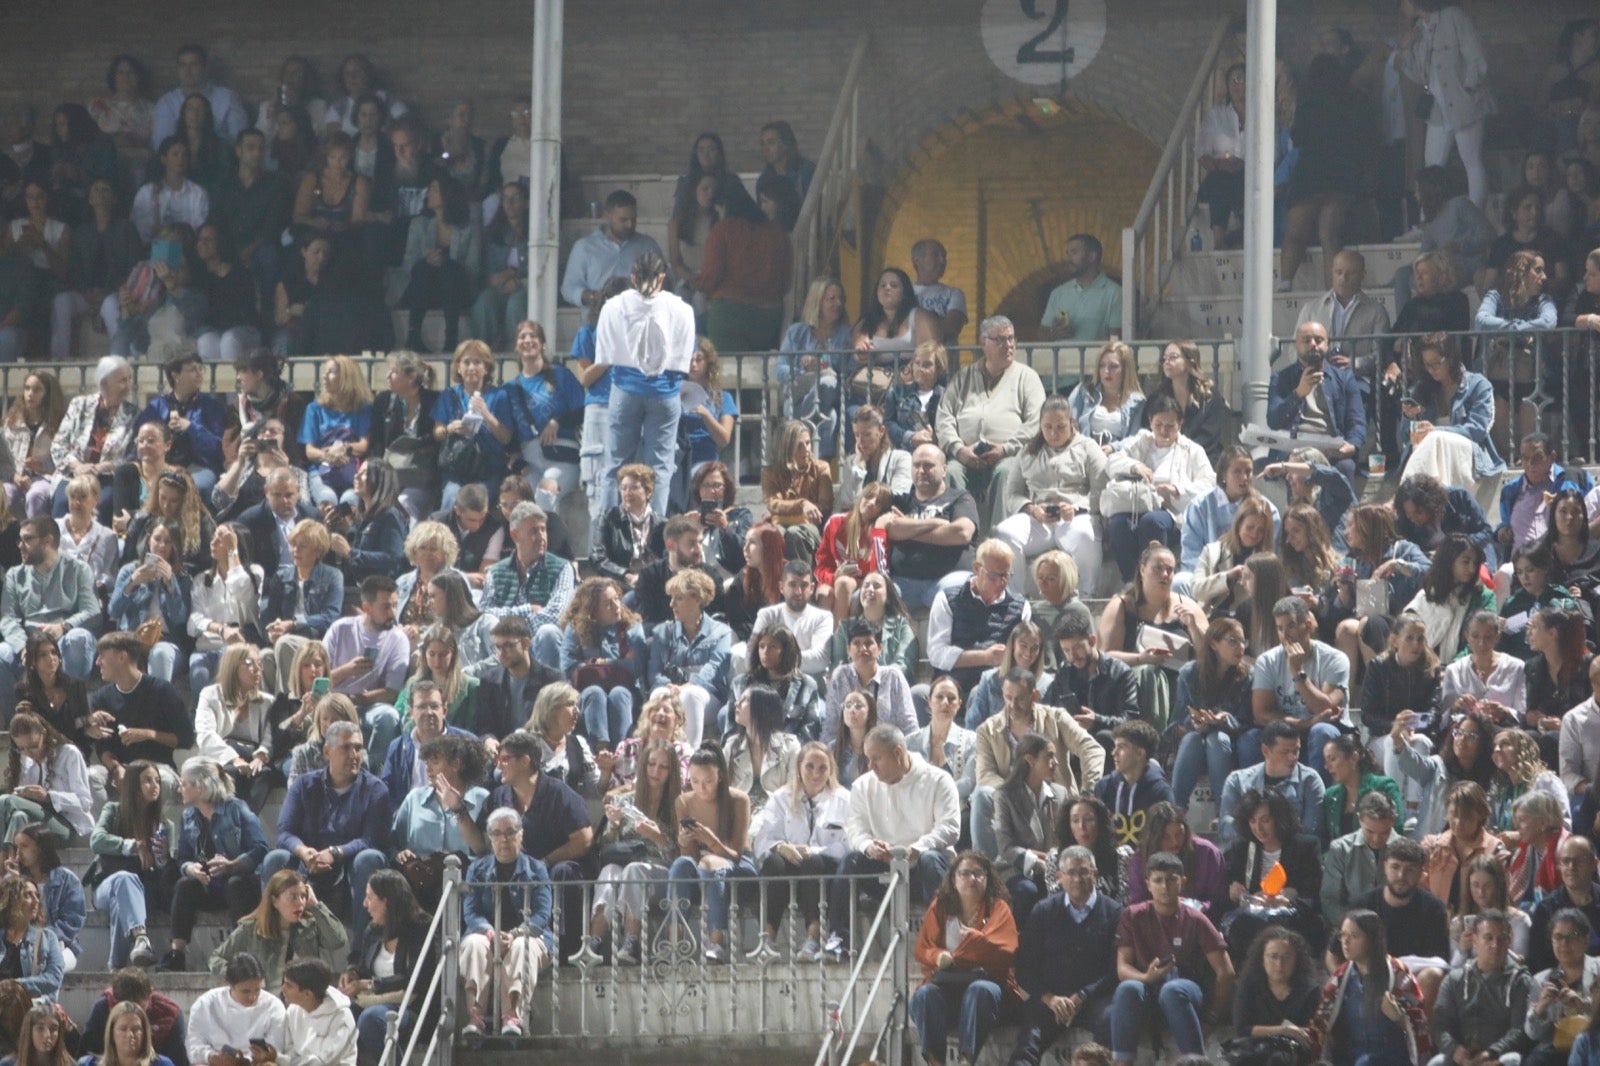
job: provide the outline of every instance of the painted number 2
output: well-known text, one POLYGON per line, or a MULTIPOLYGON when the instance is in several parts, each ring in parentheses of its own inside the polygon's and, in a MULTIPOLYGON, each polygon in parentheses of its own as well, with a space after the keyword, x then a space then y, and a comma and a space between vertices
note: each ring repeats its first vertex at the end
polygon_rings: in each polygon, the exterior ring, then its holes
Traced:
MULTIPOLYGON (((1047 63, 1052 64, 1071 63, 1073 59, 1073 48, 1040 48, 1041 44, 1057 33, 1067 17, 1069 0, 1053 0, 1052 9, 1044 28, 1021 45, 1016 54, 1016 63, 1021 64, 1047 63)), ((1032 22, 1046 16, 1041 14, 1039 0, 1018 0, 1024 16, 1032 22)))

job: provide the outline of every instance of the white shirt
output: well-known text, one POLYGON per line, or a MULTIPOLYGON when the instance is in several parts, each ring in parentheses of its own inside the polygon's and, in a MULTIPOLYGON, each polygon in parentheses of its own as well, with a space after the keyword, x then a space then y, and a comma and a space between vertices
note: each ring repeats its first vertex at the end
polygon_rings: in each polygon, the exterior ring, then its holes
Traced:
POLYGON ((224 646, 223 638, 210 629, 213 623, 236 626, 255 620, 259 617, 259 595, 257 590, 262 587, 263 577, 261 567, 253 563, 248 569, 236 563, 230 567, 226 578, 218 579, 214 574, 204 575, 193 580, 191 594, 192 613, 188 627, 190 635, 196 638, 196 649, 203 652, 220 652, 224 646))
POLYGON ((57 751, 48 768, 19 753, 21 764, 18 785, 38 785, 48 792, 52 807, 81 835, 86 835, 94 829, 94 821, 91 815, 93 805, 86 765, 83 755, 74 744, 66 743, 57 751))
POLYGON ((1526 709, 1525 667, 1523 661, 1503 652, 1496 652, 1494 667, 1486 681, 1481 679, 1473 667, 1470 656, 1463 656, 1445 667, 1442 678, 1440 706, 1449 708, 1460 695, 1471 695, 1479 701, 1495 701, 1520 714, 1526 709))
POLYGON ((1600 709, 1592 696, 1562 716, 1559 734, 1559 775, 1568 792, 1576 795, 1578 784, 1587 782, 1592 787, 1600 762, 1600 709))
MULTIPOLYGON (((951 643, 953 617, 948 597, 944 591, 940 591, 935 596, 930 606, 927 629, 927 653, 930 664, 938 671, 948 671, 952 670, 964 649, 951 643)), ((1031 619, 1031 606, 1027 600, 1023 600, 1021 619, 1027 620, 1031 619)))
POLYGON ((278 1066, 357 1066, 357 1048, 355 1018, 351 1011, 349 999, 336 988, 330 986, 321 1005, 309 1013, 297 1006, 289 1007, 285 1016, 283 1045, 278 1050, 278 1066))
POLYGON ((209 197, 205 190, 191 180, 186 179, 180 189, 174 190, 164 182, 144 184, 137 193, 133 205, 131 215, 142 242, 149 245, 162 224, 180 222, 197 229, 206 222, 209 214, 209 197))
POLYGON ((846 833, 850 850, 863 851, 872 840, 881 840, 893 847, 914 847, 921 851, 939 851, 950 855, 959 836, 960 802, 955 782, 948 774, 930 765, 920 757, 907 753, 911 767, 897 783, 887 786, 874 772, 863 773, 851 787, 846 833))
POLYGON ((752 642, 760 634, 770 629, 786 628, 795 636, 801 651, 801 670, 821 681, 827 671, 830 659, 829 648, 835 623, 832 613, 814 604, 808 604, 797 614, 791 612, 786 602, 760 608, 752 629, 752 642))
POLYGON ((915 284, 913 287, 919 306, 943 317, 952 310, 957 310, 965 314, 967 310, 967 302, 964 292, 958 288, 940 282, 927 285, 915 284))
POLYGON ((1242 159, 1244 155, 1244 124, 1231 104, 1223 103, 1210 109, 1202 119, 1196 141, 1195 154, 1197 158, 1231 156, 1242 159))
MULTIPOLYGON (((225 143, 231 145, 248 124, 248 115, 238 94, 230 88, 212 83, 196 91, 207 98, 212 110, 214 131, 225 143)), ((151 148, 158 151, 162 141, 177 132, 182 106, 191 92, 179 86, 170 90, 157 101, 151 113, 151 148)))

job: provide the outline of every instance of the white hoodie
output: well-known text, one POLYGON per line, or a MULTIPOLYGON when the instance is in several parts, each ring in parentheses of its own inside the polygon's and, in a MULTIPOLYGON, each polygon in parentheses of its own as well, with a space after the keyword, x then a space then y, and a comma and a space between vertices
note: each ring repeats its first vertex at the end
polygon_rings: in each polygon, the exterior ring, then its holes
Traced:
POLYGON ((205 1063, 212 1053, 219 1052, 226 1046, 248 1053, 251 1039, 263 1040, 275 1049, 283 1047, 285 1009, 281 1000, 270 992, 263 991, 253 1007, 244 1007, 231 997, 229 987, 225 985, 205 992, 196 1000, 189 1013, 186 1046, 191 1062, 205 1063))
POLYGON ((288 1006, 284 1027, 284 1043, 278 1054, 278 1066, 355 1066, 357 1059, 357 1031, 348 996, 330 985, 322 1002, 315 1011, 309 1013, 297 1005, 288 1006))
POLYGON ((674 294, 665 290, 648 298, 630 288, 606 303, 596 324, 595 363, 631 368, 648 377, 657 377, 665 371, 688 373, 697 342, 693 308, 674 294))

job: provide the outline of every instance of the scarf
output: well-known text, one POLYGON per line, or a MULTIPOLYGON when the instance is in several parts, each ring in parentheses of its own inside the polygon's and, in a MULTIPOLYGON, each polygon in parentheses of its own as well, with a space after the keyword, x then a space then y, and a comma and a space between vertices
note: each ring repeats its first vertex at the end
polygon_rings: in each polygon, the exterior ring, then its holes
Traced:
POLYGON ((1562 885, 1557 864, 1557 857, 1560 845, 1570 834, 1564 827, 1546 837, 1541 848, 1537 848, 1536 843, 1525 840, 1520 841, 1514 853, 1507 873, 1508 889, 1508 901, 1513 905, 1520 904, 1527 895, 1531 884, 1535 903, 1562 885))

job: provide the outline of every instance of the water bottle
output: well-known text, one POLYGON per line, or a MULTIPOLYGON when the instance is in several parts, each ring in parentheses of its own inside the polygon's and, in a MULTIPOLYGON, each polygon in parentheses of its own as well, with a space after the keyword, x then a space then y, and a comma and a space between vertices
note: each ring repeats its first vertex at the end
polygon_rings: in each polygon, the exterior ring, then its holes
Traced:
POLYGON ((1197 226, 1192 226, 1189 239, 1189 248, 1190 252, 1195 253, 1202 251, 1203 243, 1202 234, 1197 226))
POLYGON ((169 854, 168 830, 165 824, 161 822, 153 833, 151 841, 151 851, 153 859, 159 864, 165 861, 169 854))

